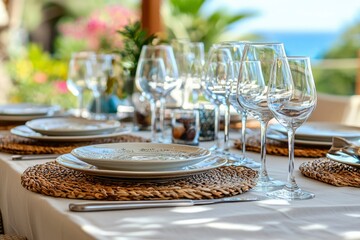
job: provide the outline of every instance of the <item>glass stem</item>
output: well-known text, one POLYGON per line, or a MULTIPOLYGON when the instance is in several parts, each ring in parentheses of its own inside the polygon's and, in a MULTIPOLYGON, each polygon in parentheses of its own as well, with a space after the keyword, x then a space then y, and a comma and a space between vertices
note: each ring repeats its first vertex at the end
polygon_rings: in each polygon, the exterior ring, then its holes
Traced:
POLYGON ((290 129, 289 131, 288 129, 288 140, 289 158, 288 175, 286 187, 288 190, 293 191, 297 190, 299 188, 297 184, 296 185, 295 177, 293 173, 294 171, 294 147, 295 135, 295 131, 294 129, 290 129))
POLYGON ((95 98, 96 106, 96 114, 99 115, 101 111, 101 101, 100 96, 96 96, 95 98))
POLYGON ((157 141, 156 136, 157 127, 156 126, 156 102, 153 100, 150 101, 151 115, 151 138, 152 142, 156 142, 157 141))
POLYGON ((78 99, 79 115, 78 117, 82 117, 83 115, 83 91, 80 91, 77 97, 78 99))
POLYGON ((215 105, 215 110, 214 108, 215 113, 215 117, 214 130, 214 139, 216 143, 216 148, 219 149, 221 148, 220 140, 219 138, 220 122, 220 109, 219 105, 215 105))
POLYGON ((270 181, 267 171, 266 166, 266 133, 267 127, 269 120, 265 121, 260 121, 261 142, 261 159, 260 174, 259 178, 261 182, 266 182, 270 181))
POLYGON ((246 127, 247 117, 247 113, 246 111, 242 111, 242 127, 241 131, 242 133, 241 137, 242 145, 242 154, 245 159, 246 155, 245 157, 246 153, 246 127))
POLYGON ((166 137, 165 130, 165 103, 166 105, 165 101, 165 97, 161 97, 160 100, 160 119, 159 117, 160 123, 160 128, 161 136, 162 140, 165 140, 165 135, 166 137))
POLYGON ((228 99, 226 101, 226 107, 224 123, 224 151, 228 152, 230 147, 229 146, 229 136, 230 118, 230 103, 228 99))

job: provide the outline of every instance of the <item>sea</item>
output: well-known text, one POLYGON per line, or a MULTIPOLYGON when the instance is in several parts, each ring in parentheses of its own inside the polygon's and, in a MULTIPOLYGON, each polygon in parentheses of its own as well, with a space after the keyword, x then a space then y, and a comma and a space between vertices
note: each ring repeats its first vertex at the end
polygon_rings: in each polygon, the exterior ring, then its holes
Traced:
POLYGON ((272 42, 283 42, 288 56, 308 56, 313 59, 322 59, 325 53, 330 49, 336 45, 340 38, 342 34, 335 32, 258 32, 256 35, 261 36, 262 40, 272 42))

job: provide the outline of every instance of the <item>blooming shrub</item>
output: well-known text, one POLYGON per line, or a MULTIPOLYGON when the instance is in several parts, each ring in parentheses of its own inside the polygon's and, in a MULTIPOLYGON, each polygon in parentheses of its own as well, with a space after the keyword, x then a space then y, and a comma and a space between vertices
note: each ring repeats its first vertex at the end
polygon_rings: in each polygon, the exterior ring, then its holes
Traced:
POLYGON ((80 18, 74 21, 61 24, 58 28, 64 37, 86 42, 86 46, 87 50, 100 51, 111 51, 122 47, 122 36, 116 33, 116 32, 137 19, 137 15, 132 11, 119 5, 111 5, 101 9, 97 10, 90 14, 90 16, 84 18, 80 18))
POLYGON ((48 104, 57 104, 65 107, 74 106, 75 102, 75 98, 66 96, 70 94, 66 87, 67 69, 68 67, 67 60, 61 60, 52 58, 49 53, 44 52, 37 44, 30 44, 27 49, 25 54, 10 60, 7 65, 9 73, 15 87, 10 94, 10 102, 28 102, 48 104))

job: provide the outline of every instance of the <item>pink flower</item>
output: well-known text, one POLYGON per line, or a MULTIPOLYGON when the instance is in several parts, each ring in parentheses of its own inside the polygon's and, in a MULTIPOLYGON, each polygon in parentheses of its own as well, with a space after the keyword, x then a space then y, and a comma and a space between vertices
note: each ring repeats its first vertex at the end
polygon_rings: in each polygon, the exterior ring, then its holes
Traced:
POLYGON ((66 81, 60 80, 56 80, 54 83, 55 89, 56 89, 58 93, 62 94, 66 94, 68 91, 68 90, 67 86, 66 81))
POLYGON ((36 72, 33 77, 35 83, 43 84, 47 82, 48 78, 48 77, 45 73, 41 72, 36 72))
POLYGON ((97 51, 102 49, 99 48, 118 48, 122 46, 122 40, 121 35, 116 32, 122 29, 131 22, 135 21, 138 17, 134 12, 128 9, 118 5, 110 5, 102 9, 97 10, 92 13, 86 18, 80 18, 73 22, 66 23, 59 26, 60 31, 66 36, 72 38, 86 41, 89 50, 93 50, 97 51))

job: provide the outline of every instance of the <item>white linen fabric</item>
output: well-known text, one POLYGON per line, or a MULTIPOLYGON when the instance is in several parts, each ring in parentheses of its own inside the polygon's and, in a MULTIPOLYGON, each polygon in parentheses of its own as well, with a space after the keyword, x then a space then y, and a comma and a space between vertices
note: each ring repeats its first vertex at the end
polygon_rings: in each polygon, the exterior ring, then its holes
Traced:
MULTIPOLYGON (((316 194, 315 199, 299 201, 267 200, 255 202, 228 203, 202 206, 130 210, 84 213, 69 212, 68 207, 69 203, 79 202, 83 203, 89 201, 58 198, 45 196, 28 191, 21 186, 20 179, 21 174, 26 168, 50 160, 12 161, 10 154, 0 153, 0 207, 2 214, 6 233, 24 235, 30 240, 91 239, 224 239, 265 239, 269 240, 290 239, 360 239, 360 188, 337 187, 307 178, 300 174, 298 167, 301 163, 310 159, 296 158, 295 163, 296 175, 299 186, 316 194)), ((287 157, 268 156, 268 171, 271 176, 282 181, 286 181, 288 164, 287 157)), ((248 153, 255 161, 260 158, 258 153, 248 153)), ((250 191, 243 196, 253 196, 258 194, 250 191)), ((200 145, 206 147, 212 146, 212 141, 200 145)), ((233 148, 233 152, 241 152, 233 148)))

